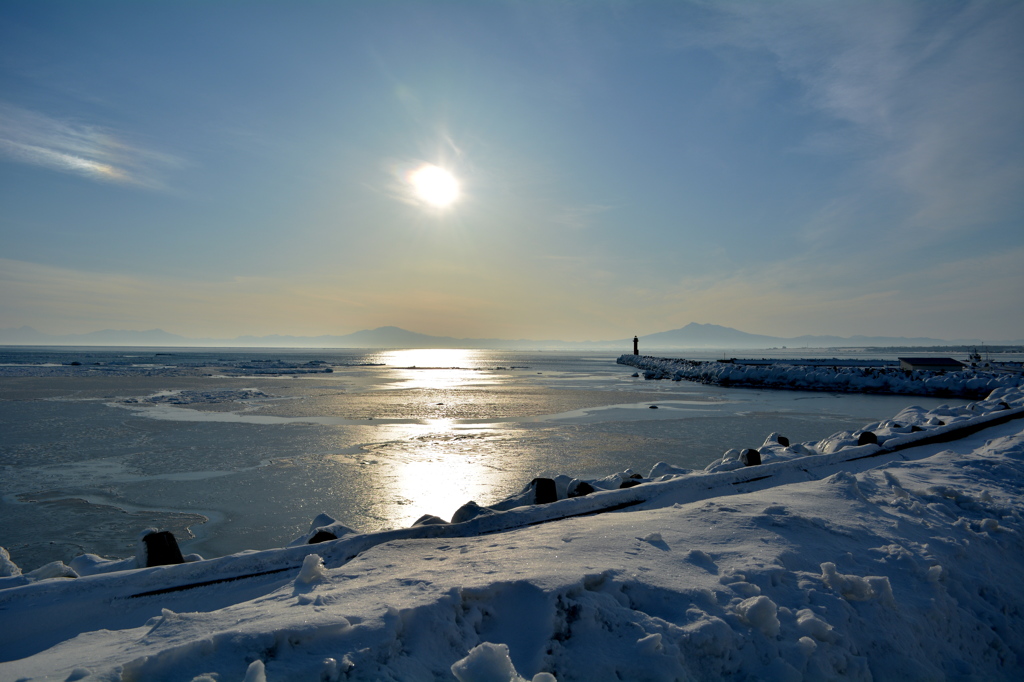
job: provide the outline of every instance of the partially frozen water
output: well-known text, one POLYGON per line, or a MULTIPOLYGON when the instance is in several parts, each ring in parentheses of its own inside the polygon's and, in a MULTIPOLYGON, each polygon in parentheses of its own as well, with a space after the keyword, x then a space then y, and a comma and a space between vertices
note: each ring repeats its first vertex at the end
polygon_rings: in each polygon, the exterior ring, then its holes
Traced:
POLYGON ((210 556, 283 545, 304 532, 317 513, 326 512, 349 526, 365 531, 409 525, 425 513, 447 518, 467 500, 490 504, 519 490, 535 476, 562 474, 592 478, 629 468, 645 474, 658 460, 698 470, 730 448, 756 447, 774 430, 797 442, 814 440, 891 416, 911 403, 933 408, 945 400, 923 398, 718 388, 685 382, 654 382, 632 377, 633 369, 615 364, 616 354, 439 350, 379 351, 78 349, 7 349, 0 349, 0 542, 23 569, 88 552, 119 558, 133 554, 135 537, 147 527, 173 530, 185 551, 210 556))

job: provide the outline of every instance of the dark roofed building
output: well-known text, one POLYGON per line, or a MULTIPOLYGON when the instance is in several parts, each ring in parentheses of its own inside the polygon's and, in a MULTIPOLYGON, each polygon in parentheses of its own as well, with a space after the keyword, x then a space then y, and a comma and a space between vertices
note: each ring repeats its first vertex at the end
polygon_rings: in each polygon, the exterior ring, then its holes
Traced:
POLYGON ((958 371, 964 369, 964 364, 954 359, 950 358, 918 357, 900 357, 899 360, 901 369, 913 371, 913 370, 936 371, 958 371))

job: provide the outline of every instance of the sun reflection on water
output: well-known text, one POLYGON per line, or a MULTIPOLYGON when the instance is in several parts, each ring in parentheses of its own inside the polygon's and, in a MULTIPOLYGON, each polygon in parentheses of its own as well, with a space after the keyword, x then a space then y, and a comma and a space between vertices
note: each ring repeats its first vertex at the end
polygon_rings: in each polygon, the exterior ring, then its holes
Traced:
POLYGON ((367 425, 373 424, 373 442, 360 447, 364 455, 340 457, 334 460, 343 467, 358 466, 373 479, 365 483, 366 503, 385 528, 407 527, 427 513, 448 521, 456 510, 471 499, 482 505, 491 504, 518 490, 521 473, 517 471, 517 459, 511 456, 518 445, 507 427, 493 420, 495 395, 480 388, 510 381, 503 369, 490 365, 494 358, 479 350, 459 349, 410 349, 379 352, 373 360, 387 367, 378 388, 394 392, 379 403, 388 406, 387 418, 377 414, 367 425))
POLYGON ((480 359, 483 359, 481 351, 465 349, 410 349, 383 352, 379 357, 385 365, 395 368, 393 375, 396 381, 390 388, 441 390, 451 389, 470 384, 490 384, 496 381, 481 373, 480 359))
POLYGON ((457 509, 472 499, 483 505, 491 503, 509 494, 514 472, 504 465, 502 453, 507 445, 505 436, 489 425, 465 425, 451 419, 429 419, 419 425, 394 425, 394 439, 378 444, 373 453, 386 461, 381 473, 390 480, 392 499, 384 503, 391 508, 385 512, 393 527, 409 526, 424 514, 430 514, 448 521, 457 509))
POLYGON ((383 352, 380 357, 385 364, 396 366, 413 366, 423 368, 445 368, 474 366, 480 359, 482 354, 479 350, 463 349, 403 349, 383 352))

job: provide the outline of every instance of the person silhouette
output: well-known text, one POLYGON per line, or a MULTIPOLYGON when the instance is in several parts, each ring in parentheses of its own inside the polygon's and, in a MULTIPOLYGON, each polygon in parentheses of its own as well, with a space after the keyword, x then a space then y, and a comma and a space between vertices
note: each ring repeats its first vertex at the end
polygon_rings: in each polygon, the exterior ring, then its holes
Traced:
POLYGON ((633 344, 633 354, 635 355, 639 355, 638 348, 638 337, 634 335, 633 344))

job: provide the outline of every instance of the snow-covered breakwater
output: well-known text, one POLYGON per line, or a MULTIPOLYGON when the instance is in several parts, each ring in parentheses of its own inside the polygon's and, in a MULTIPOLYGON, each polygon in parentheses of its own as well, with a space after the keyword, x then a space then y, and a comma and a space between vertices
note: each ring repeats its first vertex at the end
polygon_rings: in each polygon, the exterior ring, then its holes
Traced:
POLYGON ((982 398, 997 389, 1024 386, 1024 375, 974 370, 948 372, 908 371, 893 367, 821 366, 801 366, 782 362, 752 365, 724 362, 661 358, 623 354, 616 362, 643 370, 645 379, 686 380, 723 386, 756 387, 803 390, 898 394, 949 397, 982 398))

